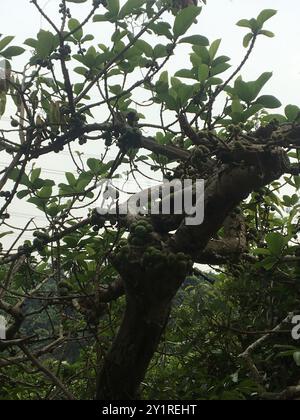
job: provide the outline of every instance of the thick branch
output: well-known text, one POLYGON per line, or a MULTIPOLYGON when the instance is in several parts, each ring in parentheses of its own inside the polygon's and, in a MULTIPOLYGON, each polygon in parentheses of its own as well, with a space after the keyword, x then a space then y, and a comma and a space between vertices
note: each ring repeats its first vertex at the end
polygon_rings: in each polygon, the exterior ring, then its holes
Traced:
POLYGON ((257 153, 256 158, 257 165, 245 166, 226 166, 210 180, 206 183, 205 196, 205 216, 204 221, 201 225, 193 226, 186 226, 183 222, 177 231, 170 244, 172 248, 178 251, 189 252, 192 256, 196 256, 204 250, 211 238, 222 226, 229 213, 253 191, 262 187, 281 177, 285 171, 287 166, 287 155, 281 150, 257 153))

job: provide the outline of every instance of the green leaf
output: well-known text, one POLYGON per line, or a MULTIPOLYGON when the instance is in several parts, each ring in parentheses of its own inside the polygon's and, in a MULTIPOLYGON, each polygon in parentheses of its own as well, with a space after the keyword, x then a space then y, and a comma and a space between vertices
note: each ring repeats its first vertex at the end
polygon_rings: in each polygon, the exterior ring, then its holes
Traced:
POLYGON ((77 95, 79 95, 82 91, 84 87, 84 83, 76 83, 74 86, 74 93, 77 95))
POLYGON ((293 354, 293 358, 298 368, 299 366, 300 368, 300 351, 298 351, 293 354))
POLYGON ((65 174, 66 178, 70 186, 75 186, 77 182, 77 181, 73 173, 68 172, 66 173, 65 174))
POLYGON ((284 123, 288 121, 287 120, 286 117, 280 114, 269 114, 264 117, 263 116, 263 121, 266 122, 270 122, 275 120, 280 123, 284 123))
POLYGON ((257 103, 263 106, 263 107, 271 109, 278 108, 282 105, 280 101, 275 97, 271 95, 263 95, 256 100, 256 104, 257 103))
POLYGON ((232 101, 232 106, 231 106, 233 114, 234 113, 235 113, 239 114, 243 112, 243 107, 238 99, 236 99, 232 101))
POLYGON ((7 36, 3 38, 0 41, 0 51, 2 51, 14 38, 14 36, 7 36))
POLYGON ((178 79, 175 77, 171 77, 171 86, 176 89, 178 89, 182 84, 182 82, 178 79))
POLYGON ((52 33, 50 31, 40 30, 40 31, 37 36, 36 52, 38 57, 41 58, 46 58, 57 48, 59 44, 59 40, 57 36, 56 36, 52 33))
POLYGON ((148 57, 152 57, 153 53, 153 49, 151 45, 145 41, 143 40, 137 40, 135 44, 135 45, 137 48, 138 49, 148 57))
POLYGON ((264 259, 261 264, 265 269, 266 270, 270 270, 275 266, 278 261, 274 256, 271 256, 264 259))
POLYGON ((252 91, 253 91, 254 99, 256 98, 266 83, 269 81, 273 74, 272 72, 264 72, 256 81, 250 82, 249 81, 249 85, 252 91))
POLYGON ((103 174, 105 171, 105 166, 99 160, 94 158, 91 158, 87 160, 87 165, 92 172, 92 173, 97 175, 99 174, 103 174))
POLYGON ((33 169, 31 175, 30 180, 33 184, 40 176, 41 172, 41 168, 37 168, 33 169))
POLYGON ((251 25, 250 21, 246 19, 241 19, 243 20, 238 21, 236 25, 240 27, 244 27, 249 28, 251 29, 251 25))
POLYGON ((122 19, 127 16, 134 13, 135 12, 142 7, 146 0, 128 0, 125 4, 121 9, 119 14, 119 18, 122 19))
POLYGON ((119 0, 107 0, 107 8, 109 11, 111 15, 111 16, 116 17, 118 16, 120 8, 120 4, 119 0))
POLYGON ((217 57, 214 61, 213 59, 212 66, 213 67, 214 67, 220 64, 225 63, 229 61, 230 61, 230 57, 226 56, 221 56, 217 57))
POLYGON ((231 66, 230 64, 226 63, 221 63, 215 66, 211 69, 211 76, 215 76, 216 75, 224 72, 228 70, 231 66))
POLYGON ((243 45, 246 49, 250 44, 250 42, 251 42, 253 38, 253 34, 252 33, 248 33, 243 39, 243 45))
POLYGON ((297 194, 295 194, 291 196, 287 195, 284 195, 283 197, 283 201, 285 206, 290 208, 294 206, 299 203, 299 198, 297 194))
POLYGON ((159 80, 168 84, 169 82, 169 76, 168 71, 163 71, 160 76, 159 79, 159 80))
POLYGON ((195 79, 195 75, 194 75, 193 71, 187 69, 183 69, 181 70, 180 70, 175 73, 175 77, 186 78, 191 79, 195 79))
POLYGON ((161 44, 159 44, 154 47, 153 56, 156 59, 165 57, 169 54, 168 53, 166 46, 161 44))
POLYGON ((276 35, 272 32, 267 30, 262 30, 258 33, 261 35, 268 36, 266 37, 272 38, 276 35))
POLYGON ((9 47, 3 51, 0 52, 0 55, 9 60, 10 59, 15 56, 18 56, 24 53, 25 49, 21 47, 16 46, 12 46, 10 47, 9 47))
POLYGON ((261 28, 261 26, 256 19, 251 19, 250 22, 251 28, 253 32, 253 33, 257 33, 261 28))
POLYGON ((300 109, 298 106, 294 105, 287 105, 285 108, 285 114, 289 122, 293 122, 298 118, 300 117, 300 109))
POLYGON ((194 45, 204 46, 208 46, 209 44, 209 42, 207 38, 203 36, 199 35, 191 35, 193 36, 186 37, 181 39, 179 43, 188 43, 194 45))
POLYGON ((99 15, 99 14, 94 15, 93 20, 93 22, 107 22, 108 20, 108 13, 107 13, 103 15, 99 15))
POLYGON ((75 69, 74 67, 74 72, 83 76, 85 76, 87 72, 87 68, 83 67, 76 67, 75 69))
POLYGON ((60 210, 60 208, 57 204, 53 203, 48 206, 47 207, 45 210, 48 215, 50 215, 50 217, 56 217, 60 210))
POLYGON ((181 36, 184 35, 194 22, 196 18, 200 13, 201 11, 201 7, 191 6, 181 10, 177 15, 175 19, 173 30, 175 39, 177 39, 181 36))
POLYGON ((12 231, 8 231, 0 233, 0 238, 4 238, 2 237, 15 233, 12 231))
POLYGON ((203 63, 209 65, 211 64, 211 60, 207 47, 206 47, 195 45, 194 47, 193 45, 193 50, 200 59, 201 60, 200 64, 203 63))
POLYGON ((252 116, 260 111, 263 107, 263 106, 259 104, 255 104, 251 106, 243 113, 243 115, 246 121, 252 116))
POLYGON ((84 36, 81 41, 83 43, 85 42, 94 40, 94 36, 92 34, 88 34, 84 36))
POLYGON ((77 31, 73 33, 73 37, 78 41, 79 41, 82 39, 83 35, 83 29, 78 27, 80 27, 80 22, 76 19, 72 18, 68 20, 68 25, 70 32, 72 32, 75 30, 76 30, 77 31), (76 29, 78 30, 75 29, 78 28, 80 29, 76 29))
POLYGON ((277 12, 277 11, 273 9, 265 9, 258 15, 257 20, 258 24, 262 27, 264 23, 278 13, 277 12))
POLYGON ((37 193, 38 198, 49 199, 51 197, 52 193, 52 187, 50 186, 45 186, 45 188, 44 186, 38 194, 37 193))
POLYGON ((209 66, 205 64, 201 64, 198 69, 198 79, 201 83, 202 82, 208 79, 209 75, 209 66))
POLYGON ((86 188, 93 178, 93 173, 89 172, 84 172, 82 173, 81 173, 78 179, 77 183, 76 188, 78 191, 79 192, 84 191, 85 187, 86 188))
POLYGON ((214 77, 210 77, 207 81, 208 84, 211 85, 221 85, 223 82, 224 81, 220 78, 214 77))
POLYGON ((193 93, 193 86, 184 84, 182 83, 178 88, 177 94, 178 92, 178 98, 180 99, 181 105, 182 106, 184 106, 191 97, 193 93))
POLYGON ((33 48, 36 49, 38 41, 37 40, 32 38, 29 38, 25 40, 24 43, 24 44, 33 48))
POLYGON ((218 39, 214 41, 211 45, 209 49, 209 54, 212 61, 214 59, 219 48, 221 43, 221 39, 218 39))
MULTIPOLYGON (((9 178, 13 180, 14 182, 18 182, 16 181, 19 180, 20 176, 20 170, 16 168, 12 169, 9 175, 9 178)), ((21 177, 20 184, 24 185, 28 187, 32 186, 31 185, 31 183, 28 177, 24 172, 21 177)))
POLYGON ((150 28, 155 34, 160 36, 164 36, 171 40, 173 39, 170 29, 171 29, 171 25, 169 23, 165 22, 156 22, 149 26, 149 30, 150 28))
POLYGON ((282 235, 279 233, 268 233, 266 237, 266 241, 269 249, 272 255, 279 257, 281 256, 284 249, 286 245, 286 238, 282 235))
POLYGON ((29 195, 30 194, 30 190, 21 190, 23 191, 19 191, 17 194, 17 197, 20 199, 22 199, 29 195))
POLYGON ((254 255, 270 255, 270 251, 268 249, 262 248, 257 248, 252 251, 254 255))
POLYGON ((250 84, 245 82, 239 77, 235 82, 234 86, 234 90, 237 95, 239 98, 247 103, 249 103, 255 99, 255 96, 252 89, 250 84))

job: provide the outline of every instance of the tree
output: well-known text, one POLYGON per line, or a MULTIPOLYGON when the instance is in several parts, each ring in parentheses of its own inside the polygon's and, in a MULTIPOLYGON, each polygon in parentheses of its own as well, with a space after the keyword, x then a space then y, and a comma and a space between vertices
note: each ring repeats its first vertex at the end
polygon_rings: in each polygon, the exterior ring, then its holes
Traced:
MULTIPOLYGON (((59 11, 61 24, 45 13, 37 0, 31 0, 32 4, 49 25, 49 30, 42 30, 24 43, 30 56, 24 70, 14 68, 14 57, 25 53, 25 48, 11 45, 13 37, 4 35, 0 40, 0 52, 5 64, 0 93, 0 113, 11 116, 11 130, 1 130, 0 147, 11 162, 1 173, 1 237, 14 236, 11 245, 1 251, 0 309, 10 321, 6 340, 0 342, 5 394, 15 374, 26 398, 58 398, 75 399, 83 382, 96 399, 135 399, 169 321, 173 299, 189 275, 197 273, 196 263, 214 265, 243 282, 247 268, 256 267, 262 277, 283 275, 293 281, 297 276, 298 196, 276 195, 283 187, 282 176, 293 189, 299 189, 298 149, 300 140, 299 107, 292 105, 286 106, 285 115, 267 113, 282 105, 273 95, 261 95, 261 91, 272 75, 264 72, 256 81, 245 82, 239 74, 261 36, 273 37, 264 25, 277 12, 267 9, 256 18, 237 23, 248 32, 244 38, 245 58, 237 69, 230 70, 229 57, 218 55, 220 40, 212 42, 202 35, 186 35, 202 10, 194 2, 129 0, 125 3, 118 0, 62 0, 59 11), (169 179, 205 179, 204 222, 195 226, 185 224, 185 215, 100 214, 93 210, 102 180, 116 177, 125 170, 130 177, 159 175, 169 179), (63 153, 67 150, 73 159, 75 174, 67 171, 65 183, 56 184, 53 180, 42 178, 41 157, 63 153), (17 233, 9 220, 11 208, 18 200, 29 203, 45 216, 48 225, 38 226, 31 219, 17 233), (189 44, 191 65, 171 75, 164 69, 180 44, 189 44), (110 45, 100 44, 85 30, 91 19, 97 25, 112 29, 110 45), (83 349, 80 359, 73 367, 64 365, 66 346, 75 342, 83 349), (85 159, 84 153, 73 152, 78 143, 85 150, 85 144, 93 144, 100 158, 85 159), (73 17, 72 3, 84 3, 88 15, 81 22, 73 17), (160 122, 148 123, 142 112, 144 106, 150 106, 160 122), (33 385, 27 367, 32 364, 37 370, 39 389, 33 385), (110 162, 106 157, 110 150, 117 156, 110 162), (32 231, 32 239, 24 241, 23 235, 32 231), (288 216, 283 212, 286 206, 293 209, 288 216), (238 265, 245 268, 236 275, 238 265)), ((280 312, 281 320, 273 316, 268 329, 272 330, 280 322, 291 323, 286 306, 280 312)), ((256 371, 250 348, 242 353, 251 373, 256 371)), ((256 381, 261 395, 266 395, 257 371, 256 381)))

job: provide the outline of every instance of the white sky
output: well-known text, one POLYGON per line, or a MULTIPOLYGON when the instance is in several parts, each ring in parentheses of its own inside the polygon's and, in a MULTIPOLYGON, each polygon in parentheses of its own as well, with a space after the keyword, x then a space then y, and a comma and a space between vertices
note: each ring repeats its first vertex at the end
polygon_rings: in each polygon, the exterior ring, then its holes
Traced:
MULTIPOLYGON (((255 18, 262 9, 271 8, 278 10, 278 14, 269 21, 266 28, 276 33, 276 37, 272 39, 264 37, 260 38, 253 54, 242 73, 245 80, 255 80, 263 71, 273 71, 273 77, 264 90, 264 94, 272 94, 278 97, 284 106, 290 103, 300 105, 300 51, 298 45, 300 37, 300 0, 207 0, 208 5, 204 7, 197 23, 190 32, 207 36, 210 41, 219 38, 223 39, 219 54, 226 55, 232 58, 231 64, 235 67, 240 63, 245 53, 242 43, 243 37, 246 33, 246 29, 237 27, 236 22, 242 18, 255 18)), ((47 25, 40 17, 29 0, 0 0, 0 33, 4 35, 16 35, 15 44, 20 45, 27 37, 34 37, 41 28, 46 29, 47 25)), ((49 172, 43 175, 63 182, 63 172, 70 169, 66 154, 44 159, 43 165, 49 172)), ((173 73, 178 69, 190 66, 187 47, 181 46, 169 67, 173 73)), ((59 21, 57 11, 60 0, 39 0, 40 4, 47 13, 59 21)), ((96 38, 97 43, 105 43, 107 34, 99 22, 89 27, 96 38)), ((69 4, 74 12, 73 17, 80 18, 86 15, 90 8, 91 0, 85 4, 80 5, 69 4)), ((26 206, 19 209, 15 207, 12 221, 22 225, 27 218, 28 210, 26 206)), ((97 152, 93 145, 88 147, 88 153, 95 156, 97 152)), ((5 119, 0 122, 0 128, 8 124, 5 119)), ((22 65, 22 57, 17 61, 22 65)), ((0 157, 0 164, 4 159, 0 157)))

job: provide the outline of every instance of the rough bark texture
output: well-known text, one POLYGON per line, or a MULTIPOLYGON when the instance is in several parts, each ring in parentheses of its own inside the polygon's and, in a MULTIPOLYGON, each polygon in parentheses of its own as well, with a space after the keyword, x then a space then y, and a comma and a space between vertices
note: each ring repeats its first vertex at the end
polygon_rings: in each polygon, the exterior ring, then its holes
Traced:
POLYGON ((136 398, 136 393, 139 386, 145 375, 148 366, 158 345, 168 319, 170 308, 170 302, 162 305, 161 304, 146 308, 133 301, 128 300, 126 310, 123 321, 118 334, 106 359, 98 379, 96 400, 128 400, 136 398))
MULTIPOLYGON (((250 155, 252 160, 248 164, 237 166, 225 166, 206 183, 205 194, 205 216, 204 221, 201 225, 193 226, 186 226, 183 222, 177 231, 171 243, 172 248, 178 251, 188 252, 194 258, 205 249, 209 241, 218 230, 223 226, 224 222, 233 209, 246 199, 250 193, 280 178, 284 173, 287 168, 286 154, 280 150, 256 152, 255 156, 250 155)), ((238 154, 235 159, 239 158, 238 154)))
POLYGON ((123 252, 116 256, 115 265, 122 276, 125 287, 126 297, 126 308, 124 318, 116 338, 105 360, 98 377, 96 399, 103 400, 132 399, 136 398, 139 386, 144 377, 149 364, 157 347, 168 320, 172 299, 188 273, 191 269, 191 261, 183 256, 177 256, 163 249, 146 247, 142 249, 131 247, 125 258, 123 252))

